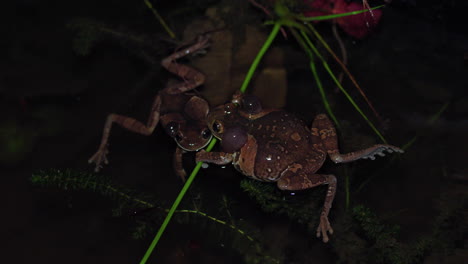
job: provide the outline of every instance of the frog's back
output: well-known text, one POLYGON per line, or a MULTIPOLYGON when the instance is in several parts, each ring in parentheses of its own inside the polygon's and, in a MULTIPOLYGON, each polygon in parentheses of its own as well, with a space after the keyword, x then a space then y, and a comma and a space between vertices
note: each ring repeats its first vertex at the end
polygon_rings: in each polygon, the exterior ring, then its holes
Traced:
MULTIPOLYGON (((269 181, 276 181, 284 170, 290 165, 317 151, 313 147, 311 139, 311 132, 304 122, 293 115, 284 111, 278 110, 257 119, 251 121, 249 125, 249 132, 255 139, 258 147, 255 162, 256 164, 255 173, 258 179, 269 181)), ((319 152, 316 154, 322 156, 319 152)))

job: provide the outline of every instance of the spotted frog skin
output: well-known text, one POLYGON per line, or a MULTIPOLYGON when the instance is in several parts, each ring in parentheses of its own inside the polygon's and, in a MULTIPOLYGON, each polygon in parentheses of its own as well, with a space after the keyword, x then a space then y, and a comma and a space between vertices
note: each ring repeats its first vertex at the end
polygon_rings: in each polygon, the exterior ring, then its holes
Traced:
POLYGON ((236 169, 245 175, 254 179, 267 182, 276 182, 278 189, 293 191, 308 189, 321 185, 328 185, 327 191, 316 234, 325 242, 329 241, 328 233, 332 235, 333 231, 328 219, 328 215, 335 195, 337 182, 335 175, 315 173, 322 166, 327 156, 336 163, 350 162, 360 159, 374 159, 376 155, 385 156, 384 152, 404 152, 399 148, 394 146, 382 144, 347 154, 339 154, 336 131, 328 117, 324 114, 317 115, 310 129, 302 120, 285 111, 277 109, 263 110, 257 99, 236 94, 232 102, 217 107, 210 112, 207 117, 208 126, 212 131, 213 135, 222 141, 223 152, 208 152, 202 151, 197 153, 197 161, 212 163, 222 165, 232 163, 236 169))

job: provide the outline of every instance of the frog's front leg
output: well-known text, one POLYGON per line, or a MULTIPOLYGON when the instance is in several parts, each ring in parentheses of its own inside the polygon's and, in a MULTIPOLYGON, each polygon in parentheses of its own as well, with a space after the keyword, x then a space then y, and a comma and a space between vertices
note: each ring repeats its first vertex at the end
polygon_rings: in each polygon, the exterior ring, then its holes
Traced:
POLYGON ((402 153, 405 151, 395 146, 384 144, 380 144, 361 150, 345 154, 339 154, 337 136, 336 131, 330 119, 324 114, 318 114, 312 125, 312 140, 316 147, 325 151, 326 151, 332 161, 336 163, 342 163, 354 161, 360 159, 369 159, 374 160, 376 155, 385 156, 385 150, 389 153, 395 152, 402 153))
POLYGON ((184 168, 183 167, 183 162, 182 157, 183 159, 183 154, 187 152, 181 148, 178 146, 177 145, 176 150, 173 156, 173 167, 176 174, 184 183, 186 180, 186 172, 184 168))
POLYGON ((113 114, 108 115, 107 119, 104 126, 101 142, 97 152, 88 160, 88 163, 96 163, 95 171, 98 172, 102 168, 103 164, 108 164, 107 156, 108 152, 108 141, 112 124, 116 123, 125 128, 133 132, 145 135, 149 135, 153 132, 159 121, 161 104, 161 98, 158 94, 154 100, 148 120, 146 125, 139 121, 133 118, 121 115, 111 113, 113 114))
POLYGON ((211 163, 219 165, 224 165, 232 163, 235 154, 231 153, 219 152, 207 152, 204 150, 200 150, 196 155, 196 162, 204 162, 211 163))
POLYGON ((292 191, 308 189, 321 185, 327 184, 328 188, 323 207, 320 216, 320 222, 316 233, 317 237, 322 236, 323 242, 328 242, 329 238, 327 233, 333 234, 333 230, 329 222, 328 217, 329 212, 332 206, 334 198, 337 184, 335 175, 328 175, 308 173, 307 167, 302 167, 304 166, 298 163, 289 166, 287 170, 283 172, 281 177, 277 183, 278 188, 282 190, 288 190, 292 191))

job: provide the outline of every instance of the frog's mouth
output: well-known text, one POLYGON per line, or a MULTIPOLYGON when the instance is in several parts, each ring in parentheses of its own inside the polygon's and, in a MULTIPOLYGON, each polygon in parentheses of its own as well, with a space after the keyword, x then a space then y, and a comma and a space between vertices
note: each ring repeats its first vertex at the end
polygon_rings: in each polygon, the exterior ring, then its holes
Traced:
POLYGON ((188 148, 187 145, 183 145, 176 140, 175 140, 178 146, 185 151, 190 151, 188 152, 194 151, 198 151, 201 149, 205 148, 211 141, 213 137, 213 135, 210 135, 203 144, 200 145, 193 143, 188 144, 188 148))

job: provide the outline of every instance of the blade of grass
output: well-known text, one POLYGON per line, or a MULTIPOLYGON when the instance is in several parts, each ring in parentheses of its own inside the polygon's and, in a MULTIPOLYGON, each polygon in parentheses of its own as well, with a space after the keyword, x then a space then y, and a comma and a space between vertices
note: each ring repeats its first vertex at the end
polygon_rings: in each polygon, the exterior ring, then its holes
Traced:
MULTIPOLYGON (((438 112, 437 112, 427 121, 427 125, 432 125, 439 119, 441 115, 446 109, 448 107, 450 103, 448 102, 447 102, 440 108, 438 112)), ((419 137, 419 135, 416 135, 408 142, 401 148, 404 150, 406 150, 414 144, 419 137)))
POLYGON ((322 100, 323 103, 328 115, 331 117, 336 126, 340 129, 341 129, 340 125, 337 119, 332 110, 328 100, 325 93, 324 89, 317 72, 316 67, 314 60, 314 56, 311 50, 307 45, 302 37, 298 33, 296 29, 294 28, 290 28, 291 31, 293 35, 304 50, 310 59, 309 66, 311 70, 315 80, 321 96, 322 100))
POLYGON ((309 65, 312 72, 321 96, 325 107, 328 114, 332 119, 337 127, 337 128, 341 130, 341 127, 337 119, 333 113, 330 105, 327 98, 322 84, 316 69, 316 66, 313 59, 311 58, 309 65))
MULTIPOLYGON (((195 167, 181 190, 175 200, 162 224, 157 233, 140 262, 140 264, 145 264, 155 248, 167 226, 172 218, 173 215, 176 210, 201 167, 202 163, 203 162, 199 162, 195 167)), ((278 23, 276 23, 273 28, 270 34, 258 53, 251 66, 245 78, 240 90, 244 93, 261 59, 271 45, 272 42, 278 33, 280 29, 281 25, 278 23)), ((207 153, 213 148, 217 141, 214 137, 206 149, 207 153)))
MULTIPOLYGON (((427 125, 433 125, 435 121, 437 121, 449 105, 451 103, 447 102, 427 121, 427 125)), ((365 181, 356 189, 355 193, 357 193, 361 191, 371 180, 375 178, 376 175, 381 175, 377 171, 374 175, 370 177, 365 181)), ((401 147, 405 151, 413 145, 419 137, 421 135, 416 135, 409 141, 401 147)), ((398 156, 392 156, 389 162, 384 167, 380 169, 382 171, 387 169, 398 156)))
POLYGON ((372 10, 373 10, 384 7, 386 5, 380 5, 370 9, 366 9, 355 11, 344 13, 334 14, 321 16, 311 17, 307 17, 303 15, 297 15, 296 18, 305 22, 318 21, 325 20, 329 20, 337 18, 342 17, 360 14, 361 13, 369 12, 372 10))
POLYGON ((308 26, 309 30, 311 30, 320 42, 325 48, 328 51, 341 67, 353 84, 358 90, 363 98, 364 98, 368 105, 371 109, 376 117, 378 118, 380 122, 382 122, 380 116, 376 110, 373 105, 367 97, 362 89, 357 82, 353 75, 351 74, 346 66, 337 56, 315 28, 310 24, 306 25, 308 26))
POLYGON ((164 20, 159 14, 155 8, 153 8, 153 6, 149 0, 144 0, 145 3, 147 7, 151 10, 153 14, 166 31, 171 38, 174 39, 175 39, 175 35, 173 32, 165 22, 164 20))
POLYGON ((281 27, 281 23, 275 23, 273 28, 262 47, 261 48, 251 65, 249 69, 242 85, 240 89, 241 92, 244 93, 253 76, 254 73, 260 61, 268 49, 278 33, 281 27))
POLYGON ((318 58, 322 61, 322 65, 333 80, 346 97, 348 100, 366 121, 371 128, 384 143, 388 143, 387 142, 383 136, 374 125, 368 118, 354 100, 349 94, 343 87, 338 80, 332 71, 327 62, 323 57, 315 46, 311 41, 306 32, 304 31, 300 31, 302 36, 307 44, 318 58))
MULTIPOLYGON (((139 264, 145 264, 158 242, 166 228, 172 217, 174 213, 179 205, 185 194, 195 178, 203 163, 204 162, 198 162, 183 187, 176 199, 169 210, 167 215, 157 233, 143 257, 139 264)), ((211 151, 215 144, 218 141, 214 138, 210 143, 206 149, 207 152, 211 151)))

